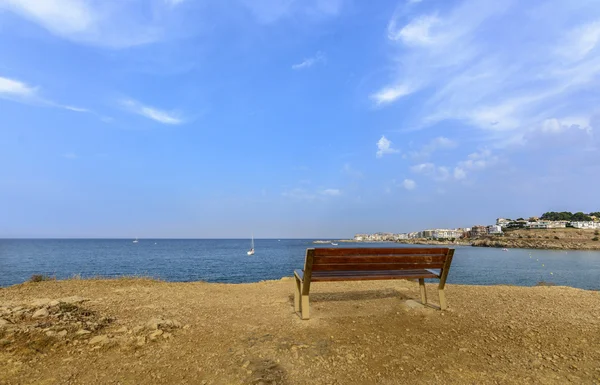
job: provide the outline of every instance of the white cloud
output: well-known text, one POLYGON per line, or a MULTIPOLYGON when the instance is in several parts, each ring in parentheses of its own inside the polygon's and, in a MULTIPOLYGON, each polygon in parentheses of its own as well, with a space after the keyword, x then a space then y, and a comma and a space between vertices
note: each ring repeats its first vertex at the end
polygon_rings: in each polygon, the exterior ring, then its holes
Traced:
POLYGON ((407 190, 413 190, 415 189, 417 185, 415 181, 410 179, 404 179, 403 183, 402 181, 402 186, 407 190))
POLYGON ((431 44, 435 41, 432 35, 431 37, 431 31, 432 27, 439 23, 439 19, 435 16, 421 16, 411 22, 399 30, 397 28, 396 19, 392 19, 388 25, 388 38, 393 41, 402 40, 404 44, 411 45, 426 45, 431 44))
POLYGON ((310 58, 305 59, 301 62, 297 64, 292 65, 291 68, 295 70, 307 69, 320 62, 325 62, 325 56, 320 52, 316 52, 318 53, 314 56, 310 58))
POLYGON ((337 196, 341 195, 341 191, 338 189, 326 189, 322 191, 321 190, 321 194, 327 196, 337 196))
POLYGON ((465 179, 467 175, 465 170, 459 167, 455 167, 454 170, 454 174, 453 172, 454 179, 459 180, 465 179))
POLYGON ((91 112, 89 109, 72 106, 66 105, 65 106, 61 106, 65 109, 76 112, 83 112, 81 113, 91 112))
MULTIPOLYGON (((37 24, 55 35, 78 42, 110 47, 120 48, 149 43, 159 40, 163 35, 164 29, 160 19, 146 12, 142 12, 137 1, 104 1, 82 0, 0 0, 0 10, 5 9, 14 13, 29 21, 37 24)), ((162 7, 172 7, 173 4, 163 3, 162 7)))
POLYGON ((404 43, 393 46, 397 52, 388 84, 383 90, 393 90, 397 85, 411 83, 410 92, 381 92, 383 104, 390 104, 403 96, 407 106, 417 103, 421 108, 409 107, 403 115, 402 126, 414 128, 437 127, 452 121, 453 127, 470 126, 481 132, 471 136, 497 148, 519 143, 524 144, 533 137, 525 134, 536 131, 554 132, 570 127, 559 120, 559 116, 576 116, 589 122, 598 104, 595 91, 600 84, 600 10, 592 1, 573 4, 566 2, 519 2, 512 0, 496 2, 484 0, 463 0, 444 7, 429 6, 426 13, 418 14, 419 6, 400 6, 388 22, 388 39, 404 43), (521 22, 512 26, 513 32, 507 36, 504 32, 507 24, 518 17, 521 22), (551 120, 557 118, 561 127, 551 120), (526 41, 517 37, 528 36, 526 41), (418 91, 418 100, 413 96, 418 91))
POLYGON ((378 150, 376 153, 376 157, 379 158, 383 157, 383 155, 388 154, 397 153, 400 151, 392 148, 392 142, 383 136, 382 136, 378 142, 377 141, 377 146, 378 150))
POLYGON ((498 156, 492 154, 492 152, 488 149, 483 149, 479 151, 469 154, 467 159, 458 163, 458 167, 464 170, 482 170, 490 166, 497 164, 499 160, 498 156))
POLYGON ((595 21, 576 27, 567 33, 562 42, 557 49, 558 54, 572 60, 578 60, 586 56, 597 46, 600 41, 600 21, 595 21))
POLYGON ((390 103, 404 96, 408 95, 412 92, 411 88, 404 84, 396 85, 395 86, 387 87, 375 93, 370 96, 378 105, 382 105, 390 103))
POLYGON ((409 154, 416 159, 422 159, 427 158, 435 152, 439 150, 446 150, 456 148, 458 144, 457 142, 448 138, 440 136, 433 139, 427 144, 422 147, 419 151, 414 151, 409 154))
POLYGON ((121 105, 131 112, 148 118, 161 123, 166 124, 175 125, 184 123, 183 119, 176 114, 158 109, 153 107, 146 106, 134 100, 130 99, 120 101, 121 105))
POLYGON ((316 195, 302 188, 296 188, 282 192, 282 196, 293 200, 304 201, 314 201, 317 197, 316 195))
POLYGON ((0 77, 0 96, 3 96, 11 98, 28 98, 36 96, 37 91, 37 87, 32 87, 23 82, 7 78, 0 77))
POLYGON ((411 167, 411 171, 415 173, 429 174, 435 171, 435 165, 432 163, 420 163, 422 164, 418 164, 411 167))

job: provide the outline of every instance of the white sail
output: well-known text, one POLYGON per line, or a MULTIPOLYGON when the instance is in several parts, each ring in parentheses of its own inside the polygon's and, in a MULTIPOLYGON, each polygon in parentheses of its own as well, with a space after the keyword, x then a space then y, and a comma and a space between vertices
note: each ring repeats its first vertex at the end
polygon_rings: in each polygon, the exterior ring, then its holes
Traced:
POLYGON ((254 242, 253 235, 252 233, 251 248, 247 253, 247 255, 254 255, 254 242))

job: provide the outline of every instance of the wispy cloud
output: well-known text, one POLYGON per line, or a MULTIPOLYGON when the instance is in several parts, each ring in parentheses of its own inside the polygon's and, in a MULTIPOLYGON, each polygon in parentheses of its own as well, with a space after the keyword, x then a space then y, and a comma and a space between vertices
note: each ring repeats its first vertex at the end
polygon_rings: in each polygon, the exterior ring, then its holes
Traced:
POLYGON ((391 103, 404 96, 409 95, 412 91, 411 87, 404 84, 400 84, 387 87, 371 95, 370 98, 374 100, 377 105, 383 105, 391 103))
POLYGON ((8 98, 29 98, 36 97, 37 93, 37 88, 20 81, 8 78, 0 77, 0 96, 8 98))
POLYGON ((321 191, 321 194, 327 196, 337 196, 341 195, 341 190, 337 189, 333 189, 329 188, 330 189, 325 189, 321 191))
POLYGON ((402 181, 402 186, 407 190, 414 190, 417 186, 416 182, 414 180, 408 179, 404 179, 403 183, 402 181))
POLYGON ((421 16, 412 21, 400 29, 397 30, 396 19, 392 19, 388 25, 388 39, 395 41, 399 40, 408 45, 426 45, 434 43, 434 38, 431 34, 432 27, 439 23, 439 19, 435 16, 421 16))
POLYGON ((321 52, 317 52, 315 56, 308 58, 305 59, 301 62, 293 65, 290 67, 294 70, 298 70, 307 69, 318 63, 322 63, 325 62, 325 57, 321 52))
MULTIPOLYGON (((73 41, 117 48, 133 46, 158 41, 163 35, 163 29, 159 18, 149 17, 147 12, 140 12, 139 5, 137 1, 101 1, 79 0, 0 0, 0 8, 10 11, 44 28, 53 34, 73 41)), ((173 0, 162 3, 162 7, 170 7, 182 1, 173 0)), ((157 12, 159 3, 152 4, 157 12)))
POLYGON ((377 143, 377 147, 378 149, 376 153, 376 157, 379 158, 383 157, 383 155, 388 154, 398 153, 400 151, 399 150, 392 148, 392 142, 389 140, 384 136, 383 135, 377 143))
POLYGON ((477 129, 479 133, 478 140, 490 142, 499 147, 513 143, 525 133, 537 130, 546 121, 546 129, 562 129, 552 119, 560 121, 574 115, 589 120, 595 110, 598 100, 593 90, 597 89, 600 72, 600 9, 592 2, 578 3, 577 8, 566 2, 552 2, 548 3, 507 1, 463 0, 446 7, 438 7, 426 2, 401 6, 388 22, 388 39, 395 47, 397 55, 388 84, 369 96, 381 105, 389 105, 401 98, 406 98, 405 103, 418 103, 422 108, 411 108, 405 116, 404 126, 431 127, 453 122, 477 129), (507 23, 516 19, 521 21, 512 25, 512 34, 504 34, 507 23), (526 41, 515 36, 529 36, 526 41), (418 92, 418 101, 413 96, 418 92))
POLYGON ((435 152, 439 150, 444 150, 453 149, 457 147, 457 142, 448 138, 440 136, 433 139, 427 144, 422 147, 419 151, 414 151, 410 154, 412 158, 419 159, 425 159, 431 156, 435 152))
POLYGON ((152 107, 144 105, 137 101, 132 99, 120 100, 120 104, 126 109, 131 112, 145 117, 164 124, 176 125, 184 123, 184 120, 177 114, 169 112, 152 107))
POLYGON ((84 108, 65 105, 46 99, 40 95, 40 87, 36 86, 32 86, 22 81, 3 77, 0 77, 0 98, 8 99, 22 103, 47 107, 58 108, 81 113, 90 113, 96 115, 101 118, 106 118, 88 109, 84 108))

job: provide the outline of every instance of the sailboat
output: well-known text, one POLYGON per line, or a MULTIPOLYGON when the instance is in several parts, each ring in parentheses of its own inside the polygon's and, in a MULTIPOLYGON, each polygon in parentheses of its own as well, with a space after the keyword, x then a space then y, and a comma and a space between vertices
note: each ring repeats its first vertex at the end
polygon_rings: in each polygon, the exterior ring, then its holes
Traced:
POLYGON ((134 243, 138 243, 138 239, 136 236, 136 239, 132 242, 134 243))
POLYGON ((253 236, 252 234, 251 248, 248 252, 247 250, 247 255, 254 255, 254 241, 253 236))

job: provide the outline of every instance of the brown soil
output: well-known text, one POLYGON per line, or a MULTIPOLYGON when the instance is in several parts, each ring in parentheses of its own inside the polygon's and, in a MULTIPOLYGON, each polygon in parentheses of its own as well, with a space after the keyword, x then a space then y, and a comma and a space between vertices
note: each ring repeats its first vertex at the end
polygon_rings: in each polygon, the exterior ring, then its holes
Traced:
MULTIPOLYGON (((294 313, 292 298, 293 282, 289 277, 281 280, 247 284, 170 283, 139 279, 51 281, 18 285, 0 290, 0 384, 376 384, 428 383, 433 384, 531 384, 600 383, 600 293, 565 287, 447 286, 448 311, 443 312, 431 307, 421 307, 413 300, 419 297, 418 284, 405 281, 376 281, 314 284, 311 296, 311 320, 303 321, 294 313)), ((434 297, 436 286, 429 285, 430 296, 434 297)))
POLYGON ((508 231, 502 236, 493 236, 471 241, 473 246, 513 248, 557 249, 572 250, 600 250, 600 240, 593 241, 600 238, 600 231, 596 230, 588 230, 569 228, 564 229, 524 229, 508 231))

